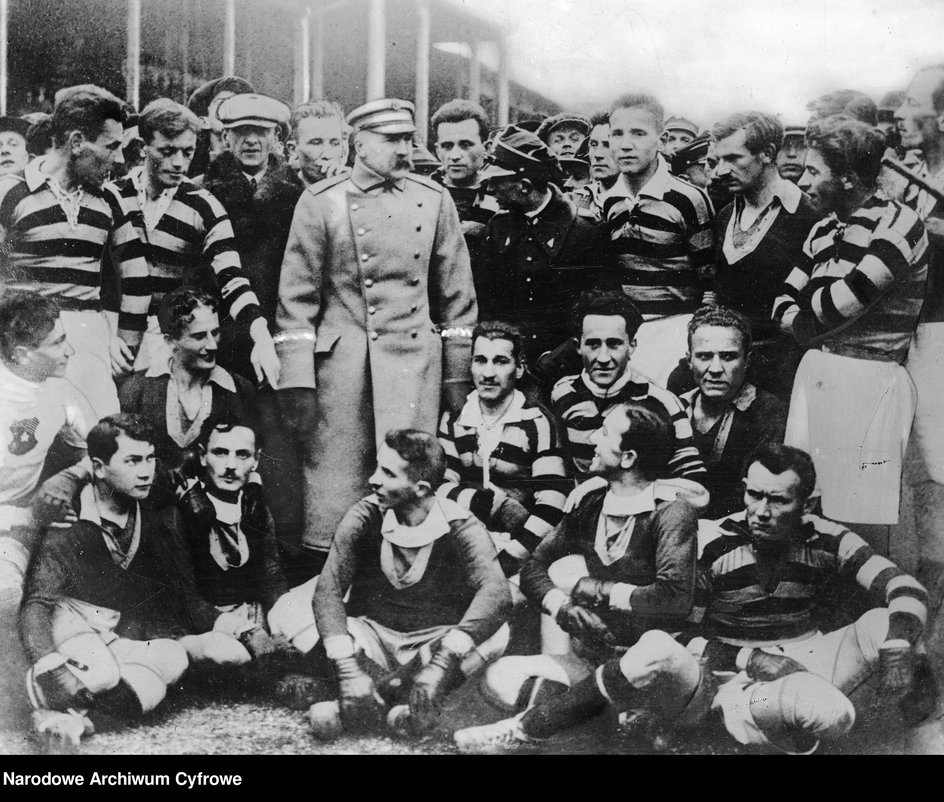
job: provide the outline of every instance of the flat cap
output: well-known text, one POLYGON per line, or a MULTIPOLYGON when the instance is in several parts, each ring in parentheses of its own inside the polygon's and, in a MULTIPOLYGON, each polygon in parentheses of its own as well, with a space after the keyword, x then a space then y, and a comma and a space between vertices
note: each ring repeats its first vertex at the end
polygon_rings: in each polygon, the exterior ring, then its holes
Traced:
POLYGON ((264 95, 253 93, 243 93, 226 98, 217 109, 216 115, 224 128, 231 128, 248 125, 273 128, 288 124, 291 112, 288 106, 277 99, 264 95))
POLYGON ((557 128, 563 125, 568 125, 579 128, 583 133, 584 136, 588 136, 591 130, 590 119, 582 115, 565 112, 546 118, 537 129, 536 134, 542 141, 546 142, 551 133, 557 128))
POLYGON ((507 176, 541 178, 547 181, 558 181, 562 179, 562 171, 558 159, 549 152, 544 142, 535 135, 516 126, 509 126, 494 139, 491 152, 486 158, 486 166, 480 174, 482 180, 507 176))
POLYGON ((205 117, 209 112, 210 102, 220 93, 226 91, 236 94, 251 93, 255 91, 254 87, 246 80, 237 76, 225 76, 210 81, 197 88, 191 95, 187 103, 188 108, 199 116, 205 117))
POLYGON ((668 118, 665 124, 665 130, 679 130, 688 132, 695 136, 699 135, 699 128, 695 123, 681 116, 673 116, 668 118))
POLYGON ((25 139, 31 123, 27 120, 21 117, 9 116, 0 116, 0 132, 14 132, 20 134, 25 139))
POLYGON ((386 98, 367 102, 351 111, 347 116, 346 121, 355 131, 367 130, 383 134, 398 134, 415 132, 414 114, 415 110, 414 104, 408 101, 394 98, 386 98))
POLYGON ((793 136, 805 137, 806 130, 806 126, 800 125, 786 125, 784 128, 784 137, 793 136))

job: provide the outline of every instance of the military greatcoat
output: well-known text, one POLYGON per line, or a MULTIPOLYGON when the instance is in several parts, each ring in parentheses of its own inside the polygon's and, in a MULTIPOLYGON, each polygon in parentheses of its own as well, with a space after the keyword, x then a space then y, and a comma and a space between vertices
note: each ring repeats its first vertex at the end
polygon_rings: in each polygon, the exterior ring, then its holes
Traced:
POLYGON ((312 548, 327 549, 343 514, 351 504, 369 493, 368 479, 374 469, 377 449, 388 429, 410 427, 436 433, 442 383, 468 384, 472 327, 476 324, 477 307, 469 259, 456 210, 449 193, 429 179, 412 174, 396 181, 386 180, 358 160, 350 176, 325 180, 305 190, 296 208, 281 270, 276 342, 282 365, 280 388, 315 388, 317 411, 315 430, 303 434, 306 522, 303 543, 312 548))

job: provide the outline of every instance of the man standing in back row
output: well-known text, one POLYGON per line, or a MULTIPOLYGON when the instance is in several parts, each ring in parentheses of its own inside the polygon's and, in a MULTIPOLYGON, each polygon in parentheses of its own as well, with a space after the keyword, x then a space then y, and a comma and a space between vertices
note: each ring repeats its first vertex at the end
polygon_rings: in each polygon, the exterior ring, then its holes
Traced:
POLYGON ((412 104, 399 99, 370 101, 350 113, 348 120, 355 130, 356 161, 351 175, 327 180, 303 193, 296 210, 282 266, 276 341, 283 368, 281 400, 304 455, 305 505, 304 545, 313 551, 313 573, 317 573, 344 512, 366 493, 380 439, 389 429, 411 427, 434 433, 440 408, 440 387, 444 388, 449 407, 460 410, 470 389, 469 354, 477 310, 468 253, 452 198, 440 185, 409 172, 414 126, 412 104))

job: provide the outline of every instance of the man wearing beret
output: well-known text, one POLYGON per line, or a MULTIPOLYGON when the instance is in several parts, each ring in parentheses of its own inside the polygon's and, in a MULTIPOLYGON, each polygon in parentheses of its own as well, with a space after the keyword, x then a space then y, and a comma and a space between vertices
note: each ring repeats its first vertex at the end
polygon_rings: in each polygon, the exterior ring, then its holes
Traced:
POLYGON ((347 122, 354 128, 355 163, 351 174, 323 181, 304 192, 296 208, 282 265, 276 339, 283 370, 280 399, 304 456, 305 514, 304 543, 319 561, 324 558, 342 516, 353 503, 367 493, 378 447, 388 429, 408 427, 434 433, 440 410, 441 387, 449 408, 460 409, 471 387, 469 376, 471 332, 478 316, 468 252, 451 195, 435 182, 410 172, 414 126, 413 104, 396 98, 370 101, 349 113, 347 122))

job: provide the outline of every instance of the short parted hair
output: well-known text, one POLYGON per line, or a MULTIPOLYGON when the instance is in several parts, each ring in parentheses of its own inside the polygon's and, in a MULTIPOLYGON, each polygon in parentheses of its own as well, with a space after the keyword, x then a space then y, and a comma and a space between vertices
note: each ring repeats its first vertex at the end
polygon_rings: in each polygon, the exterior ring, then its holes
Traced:
POLYGON ((609 125, 609 120, 610 114, 609 110, 602 109, 592 114, 589 119, 590 119, 591 129, 597 126, 604 125, 609 125))
POLYGON ((90 458, 96 458, 107 464, 118 449, 117 439, 122 434, 133 440, 154 443, 155 438, 152 426, 143 418, 137 414, 127 413, 117 413, 101 419, 91 430, 87 437, 87 450, 90 458))
POLYGON ((745 133, 745 146, 751 154, 755 155, 761 152, 766 148, 772 148, 774 156, 781 148, 783 143, 784 131, 782 123, 774 115, 757 111, 746 111, 732 114, 715 123, 711 130, 711 136, 716 142, 732 135, 742 129, 745 133))
POLYGON ((199 306, 204 306, 216 312, 218 307, 216 299, 212 295, 197 287, 184 286, 167 293, 162 300, 158 312, 158 319, 161 332, 175 340, 179 339, 187 327, 194 320, 194 310, 199 306))
POLYGON ((202 129, 203 125, 199 117, 185 106, 168 98, 158 98, 147 105, 140 114, 138 118, 139 135, 145 143, 150 143, 157 132, 169 139, 173 139, 188 131, 199 133, 202 129))
POLYGON ((758 447, 744 460, 743 475, 746 478, 749 469, 753 464, 758 463, 775 475, 790 470, 794 471, 799 478, 799 494, 804 501, 810 497, 814 490, 816 482, 816 473, 813 461, 808 453, 798 448, 778 443, 768 443, 758 447))
POLYGON ((105 121, 111 119, 123 125, 126 120, 126 105, 111 93, 103 89, 92 86, 63 94, 56 102, 52 116, 51 131, 54 144, 57 148, 65 145, 70 133, 77 130, 87 139, 95 141, 102 132, 105 121))
POLYGON ((474 352, 475 341, 480 337, 491 340, 505 339, 512 343, 512 355, 518 365, 522 363, 522 346, 523 336, 520 328, 513 324, 503 321, 483 321, 476 325, 472 333, 472 346, 474 352))
POLYGON ((319 99, 300 104, 293 109, 289 124, 291 137, 296 137, 300 121, 307 118, 337 118, 340 124, 341 138, 346 137, 348 133, 348 128, 343 110, 339 104, 333 101, 325 99, 319 99))
POLYGON ((876 125, 878 121, 878 109, 876 103, 867 95, 856 90, 848 89, 841 89, 821 95, 808 103, 807 108, 811 113, 811 121, 841 114, 846 115, 869 125, 876 125))
POLYGON ((610 114, 619 109, 640 107, 645 109, 652 115, 656 129, 661 133, 664 128, 665 120, 665 113, 664 108, 660 101, 651 94, 640 92, 622 94, 613 101, 610 107, 610 114))
POLYGON ((643 317, 634 303, 620 290, 605 290, 603 291, 583 293, 575 305, 573 313, 573 329, 578 340, 581 338, 584 318, 589 315, 614 316, 624 317, 627 335, 632 341, 643 322, 643 317))
POLYGON ((740 333, 743 347, 744 354, 747 355, 750 351, 752 343, 752 331, 750 321, 743 315, 735 310, 726 307, 709 305, 699 308, 693 315, 688 325, 688 347, 691 352, 695 331, 704 326, 712 326, 735 329, 740 333))
POLYGON ((59 317, 60 309, 55 299, 35 292, 23 290, 6 290, 0 293, 0 357, 6 361, 13 361, 14 348, 22 346, 33 348, 39 346, 52 330, 59 317))
POLYGON ((204 426, 200 433, 198 440, 199 445, 206 451, 211 437, 214 432, 224 434, 229 432, 238 427, 248 429, 253 433, 256 444, 256 450, 259 451, 258 440, 258 436, 254 427, 247 421, 237 416, 230 414, 212 421, 209 426, 204 426))
POLYGON ((855 174, 866 188, 874 188, 881 168, 881 162, 885 149, 885 138, 879 129, 845 115, 838 115, 818 120, 811 121, 806 130, 806 142, 808 147, 819 152, 825 163, 837 178, 855 174))
POLYGON ((438 135, 438 126, 442 123, 458 123, 468 119, 474 119, 478 126, 480 137, 483 143, 488 139, 490 126, 488 116, 484 109, 478 104, 472 101, 464 99, 454 99, 442 105, 434 114, 430 123, 432 131, 438 135))
POLYGON ((446 459, 444 450, 436 437, 426 432, 414 429, 395 429, 387 432, 384 439, 385 444, 395 451, 407 464, 406 473, 413 482, 426 481, 435 489, 443 482, 446 466, 446 459))
POLYGON ((653 480, 667 475, 669 462, 675 452, 674 427, 667 411, 657 402, 651 399, 629 402, 619 405, 624 409, 629 425, 621 440, 620 446, 622 451, 636 451, 637 457, 635 465, 646 479, 653 480))

